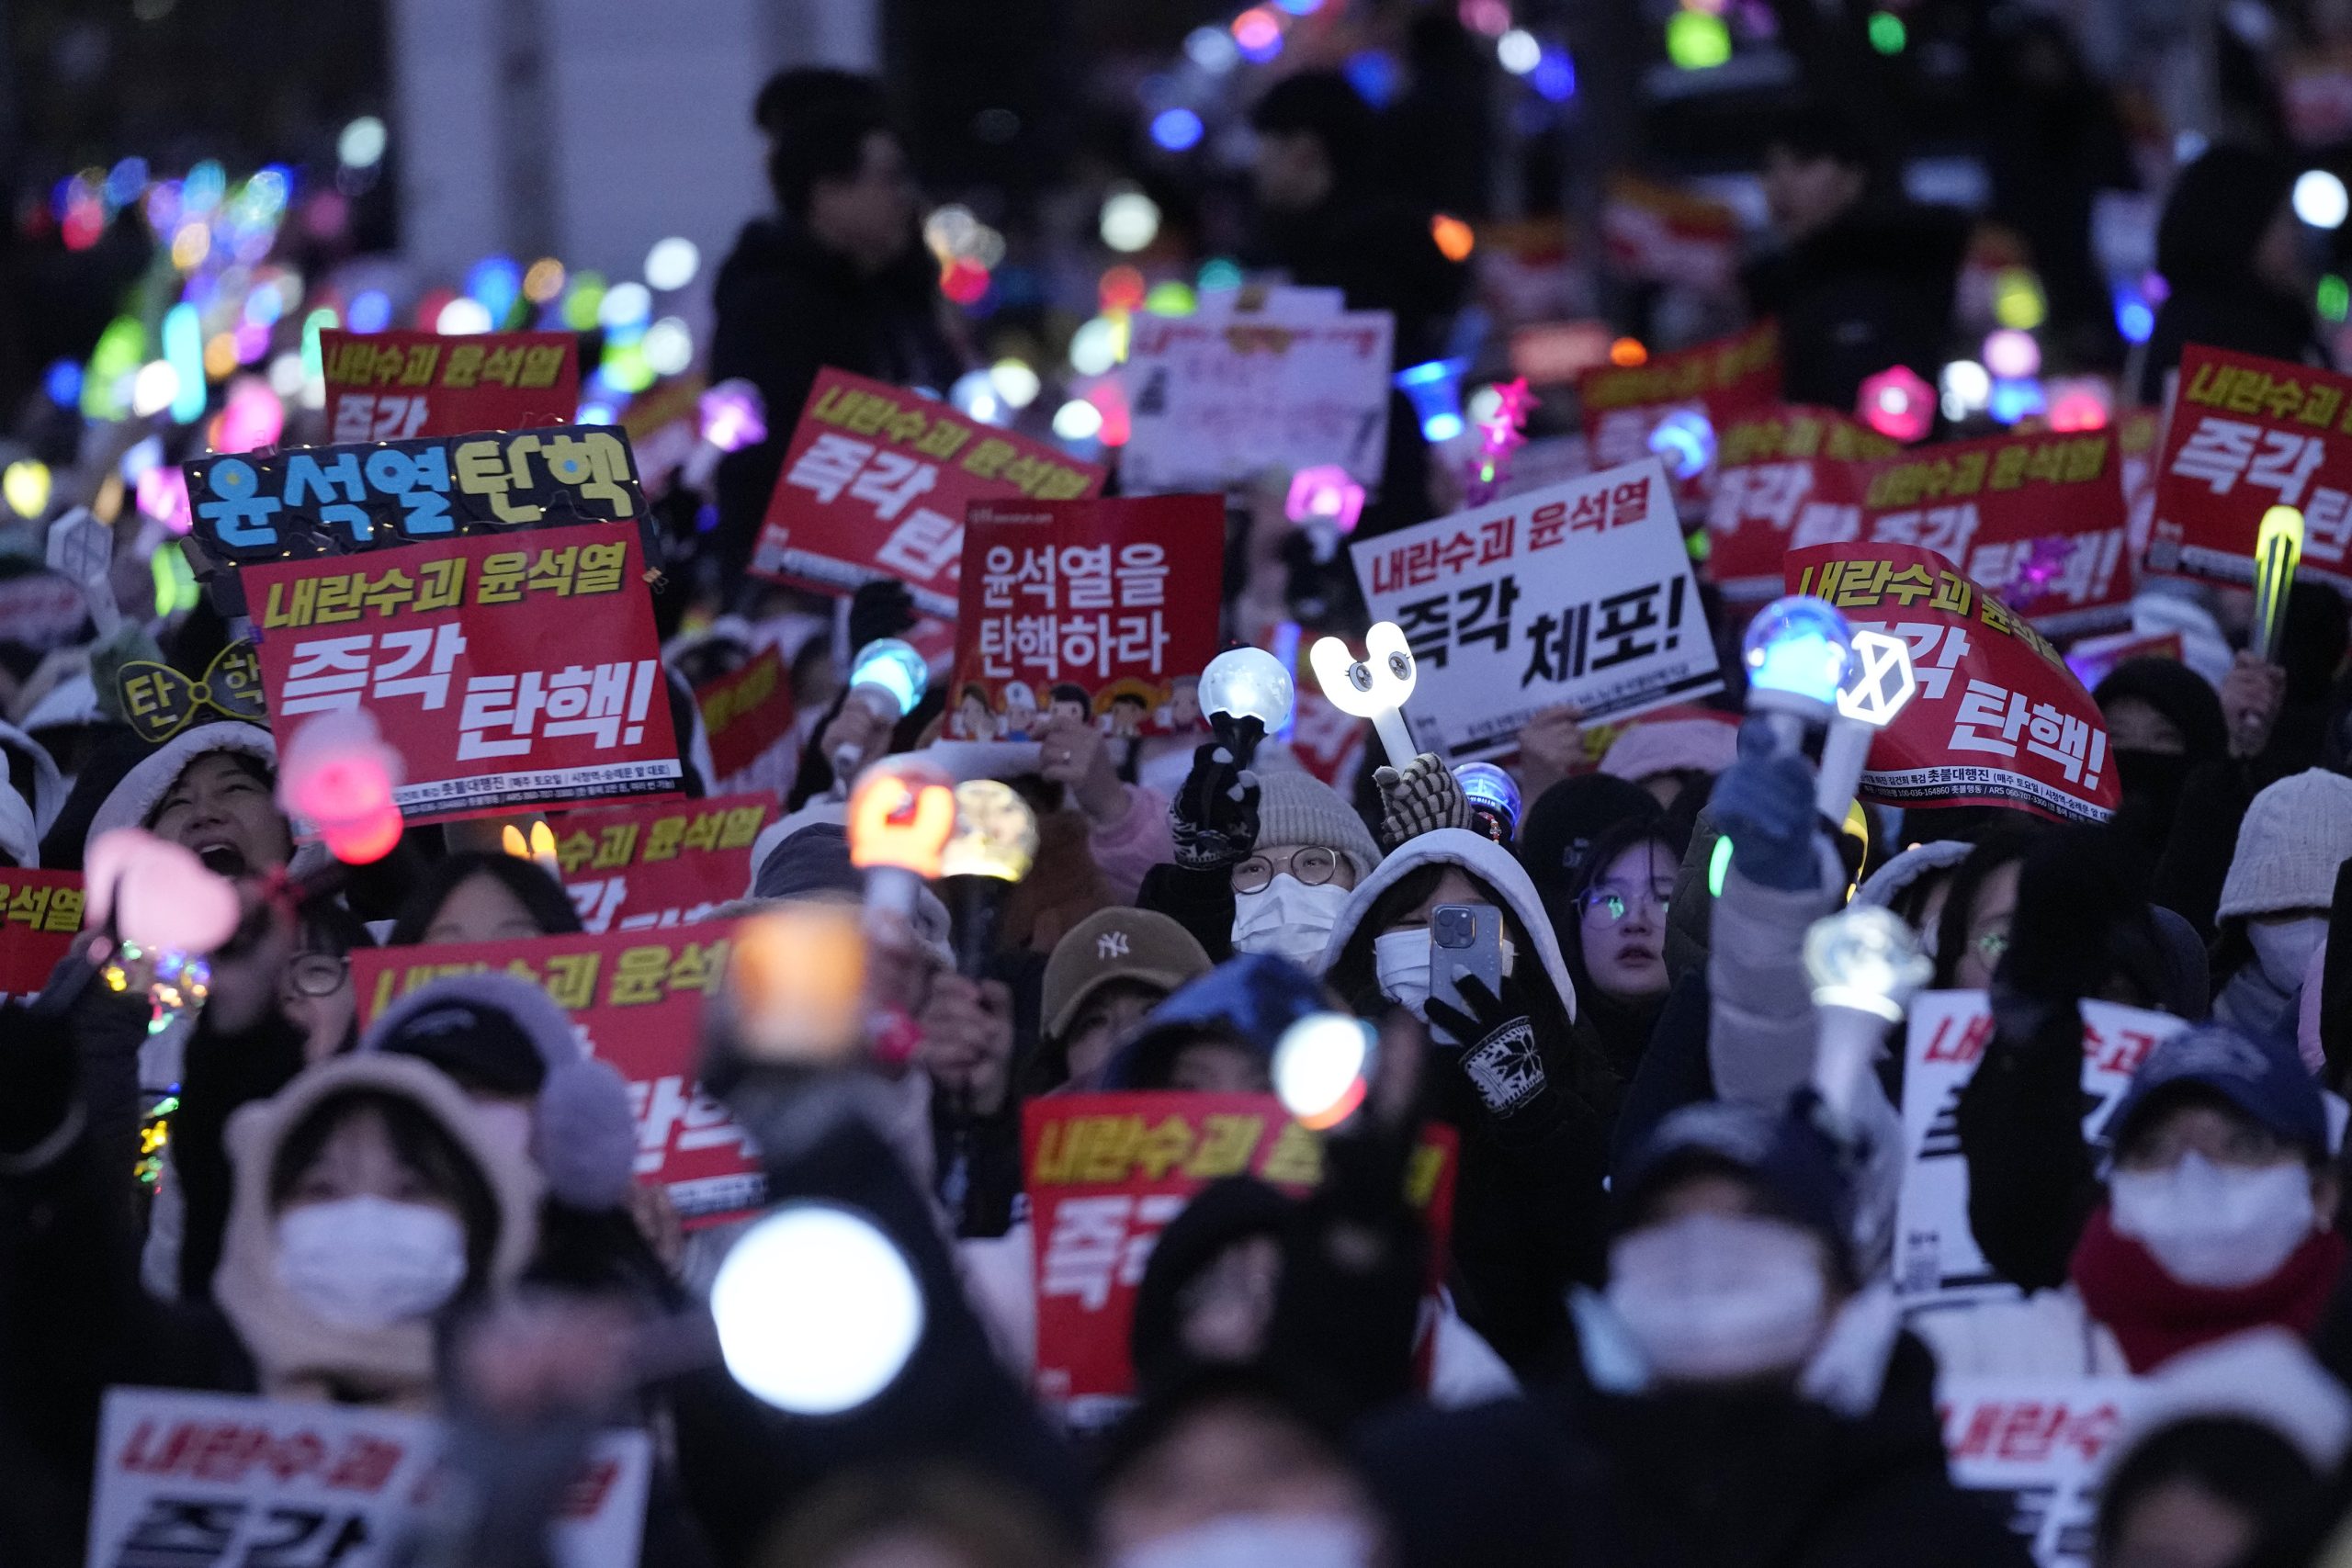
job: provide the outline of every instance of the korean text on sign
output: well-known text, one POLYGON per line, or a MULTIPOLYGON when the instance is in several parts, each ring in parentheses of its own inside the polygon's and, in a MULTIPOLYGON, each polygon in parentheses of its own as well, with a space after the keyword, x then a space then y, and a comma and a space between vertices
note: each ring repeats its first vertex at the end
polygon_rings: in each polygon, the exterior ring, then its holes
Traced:
POLYGON ((2257 532, 2264 513, 2275 504, 2299 508, 2305 525, 2300 571, 2352 592, 2352 378, 2307 367, 2191 344, 2183 355, 2176 400, 2155 465, 2154 518, 2148 553, 2150 569, 2240 583, 2251 582, 2257 532))
POLYGON ((946 403, 829 367, 820 372, 788 445, 751 567, 753 574, 827 591, 849 591, 868 581, 892 577, 906 583, 921 609, 944 617, 956 615, 967 505, 983 498, 1071 499, 1099 494, 1105 475, 1100 467, 1076 462, 1054 447, 965 418, 946 403))
POLYGON ((1222 498, 1193 495, 1064 502, 1041 505, 978 502, 971 508, 949 722, 957 739, 997 739, 1039 713, 1062 712, 1089 719, 1113 734, 1132 736, 1160 728, 1181 681, 1195 677, 1214 653, 1220 588, 1201 564, 1219 559, 1224 527, 1222 498))
POLYGON ((1912 545, 1932 549, 2045 633, 2067 636, 2127 620, 2133 581, 2127 556, 2127 517, 2116 434, 2101 431, 2066 434, 2040 434, 1935 446, 1851 468, 1831 487, 1844 492, 1843 503, 1809 505, 1790 534, 1791 547, 1852 541, 1912 545))
MULTIPOLYGON (((1719 437, 1739 416, 1766 411, 1780 400, 1781 371, 1779 333, 1770 321, 1747 332, 1657 356, 1638 367, 1599 366, 1578 377, 1577 387, 1585 427, 1596 464, 1605 468, 1634 462, 1649 455, 1651 434, 1665 417, 1679 411, 1705 417, 1719 437)), ((1686 489, 1692 494, 1704 493, 1708 476, 1694 475, 1686 489)))
POLYGON ((340 445, 569 424, 579 406, 578 336, 569 332, 519 332, 452 336, 412 331, 361 334, 331 329, 321 333, 321 353, 326 389, 329 439, 340 445))
POLYGON ((1175 318, 1140 312, 1132 320, 1129 353, 1120 375, 1127 394, 1131 434, 1122 457, 1122 482, 1131 493, 1219 489, 1247 481, 1272 466, 1290 469, 1336 464, 1368 489, 1378 487, 1385 465, 1394 321, 1385 311, 1340 311, 1317 304, 1302 290, 1272 296, 1262 310, 1245 311, 1209 299, 1195 314, 1175 318))
POLYGON ((716 780, 730 779, 792 732, 795 713, 789 675, 777 645, 771 644, 757 652, 741 667, 695 688, 695 698, 707 737, 716 780))
POLYGON ((84 919, 83 878, 77 872, 0 868, 0 997, 36 994, 44 989, 55 966, 63 959, 84 919))
POLYGON ((2027 1545, 2039 1568, 2087 1568, 2094 1558, 2098 1500, 2116 1444, 2147 1398, 2148 1385, 2131 1378, 1957 1376, 1939 1380, 1937 1400, 1948 1464, 1954 1484, 1993 1506, 2027 1545))
MULTIPOLYGON (((1977 1247, 1968 1219, 1968 1180, 1957 1127, 1958 1101, 1994 1032, 1989 998, 1982 991, 1929 991, 1916 998, 1908 1012, 1903 1097, 1905 1168, 1898 1197, 1894 1281, 1907 1305, 1924 1308, 2018 1297, 2018 1292, 1996 1275, 1977 1247)), ((2188 1025, 2169 1015, 2086 999, 2083 1003, 2083 1132, 2086 1141, 2098 1138, 2132 1075, 2152 1049, 2188 1025)))
MULTIPOLYGON (((420 1504, 449 1482, 439 1467, 447 1432, 432 1418, 389 1409, 117 1385, 107 1390, 99 1421, 86 1565, 96 1568, 389 1568, 415 1529, 420 1504)), ((590 1438, 581 1470, 557 1501, 548 1537, 552 1568, 634 1568, 639 1557, 651 1465, 651 1441, 643 1431, 609 1430, 590 1438)))
POLYGON ((1740 601, 1767 601, 1780 594, 1782 558, 1797 527, 1850 498, 1842 491, 1854 462, 1893 455, 1897 444, 1829 410, 1786 405, 1739 419, 1718 431, 1717 469, 1706 515, 1711 543, 1706 572, 1728 598, 1740 601))
MULTIPOLYGON (((1034 1281, 1037 1298, 1038 1390, 1079 1427, 1096 1426, 1129 1404, 1135 1378, 1127 1349, 1135 1294, 1159 1232, 1201 1188, 1222 1177, 1248 1174, 1295 1194, 1321 1180, 1321 1141, 1288 1116, 1272 1096, 1147 1093, 1057 1097, 1031 1102, 1023 1113, 1023 1169, 1036 1237, 1034 1281)), ((1407 1198, 1430 1214, 1437 1251, 1442 1254, 1452 1202, 1453 1149, 1450 1139, 1433 1139, 1416 1149, 1407 1169, 1407 1198)))
POLYGON ((1559 703, 1576 704, 1589 721, 1621 716, 1718 688, 1721 677, 1662 468, 1654 457, 1351 545, 1351 562, 1374 619, 1395 620, 1413 646, 1419 685, 1405 713, 1419 743, 1451 761, 1505 750, 1533 713, 1559 703))
POLYGON ((353 953, 353 976, 363 1028, 400 996, 446 976, 499 970, 537 984, 570 1014, 589 1054, 612 1065, 626 1080, 638 1126, 636 1175, 663 1186, 689 1230, 718 1224, 759 1207, 764 1189, 755 1146, 724 1105, 703 1092, 695 1077, 703 1007, 725 978, 732 925, 722 920, 651 931, 577 933, 518 941, 365 950, 353 953))
POLYGON ((1785 564, 1787 592, 1817 595, 1841 611, 1851 625, 1901 636, 1908 645, 1918 688, 1894 720, 1875 734, 1862 780, 1863 795, 1892 805, 2006 805, 2060 819, 2105 821, 2120 800, 2103 716, 2047 639, 1939 555, 1917 545, 1854 543, 1816 546, 1791 551, 1785 564))
POLYGON ((751 850, 773 808, 774 797, 739 795, 684 803, 665 803, 561 814, 551 821, 563 880, 585 930, 593 933, 668 928, 707 920, 719 906, 744 895, 752 883, 751 850))
POLYGON ((636 529, 586 526, 477 537, 359 556, 250 565, 243 570, 272 716, 285 732, 303 715, 366 705, 406 764, 395 798, 412 820, 673 790, 682 774, 636 529))
POLYGON ((646 504, 627 439, 612 427, 564 427, 359 446, 298 448, 271 455, 219 455, 186 464, 195 536, 209 555, 235 564, 323 552, 350 553, 550 524, 634 520, 645 514, 646 504))

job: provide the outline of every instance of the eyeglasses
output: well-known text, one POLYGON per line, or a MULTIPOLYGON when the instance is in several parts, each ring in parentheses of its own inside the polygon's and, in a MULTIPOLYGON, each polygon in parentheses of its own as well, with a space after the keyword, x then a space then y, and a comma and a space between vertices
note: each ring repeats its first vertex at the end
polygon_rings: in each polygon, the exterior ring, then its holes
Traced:
POLYGON ((1269 856, 1253 854, 1235 866, 1231 874, 1232 890, 1243 894, 1262 892, 1278 874, 1286 873, 1306 886, 1328 885, 1337 871, 1338 856, 1335 851, 1323 846, 1305 846, 1290 852, 1280 863, 1269 856))
POLYGON ((281 987, 294 994, 314 998, 331 995, 345 984, 349 971, 349 958, 345 955, 317 952, 301 952, 294 954, 288 961, 281 977, 281 987))
POLYGON ((1974 939, 1971 944, 1987 965, 1997 965, 2007 951, 2009 944, 2009 932, 2005 929, 1995 929, 1984 932, 1974 939))
POLYGON ((1622 922, 1631 911, 1634 896, 1645 897, 1661 918, 1668 912, 1671 900, 1671 888, 1653 886, 1632 897, 1619 890, 1604 888, 1590 889, 1578 899, 1578 908, 1585 919, 1611 926, 1622 922))

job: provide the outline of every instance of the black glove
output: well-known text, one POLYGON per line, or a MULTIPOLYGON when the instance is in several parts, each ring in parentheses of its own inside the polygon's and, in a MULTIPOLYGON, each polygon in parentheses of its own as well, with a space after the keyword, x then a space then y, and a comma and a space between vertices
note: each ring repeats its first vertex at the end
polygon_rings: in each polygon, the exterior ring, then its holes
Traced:
POLYGON ((1260 791, 1255 773, 1238 767, 1233 751, 1220 742, 1209 741, 1196 748, 1193 765, 1170 807, 1171 830, 1177 864, 1194 870, 1216 869, 1234 864, 1250 854, 1258 836, 1260 791))
POLYGON ((853 595, 848 619, 852 658, 870 643, 885 637, 901 637, 915 626, 918 618, 909 589, 895 579, 880 579, 860 585, 853 595))
MULTIPOLYGON (((1566 1084, 1555 1082, 1556 1063, 1533 1021, 1523 991, 1511 977, 1504 978, 1499 998, 1477 976, 1464 974, 1456 983, 1466 1012, 1431 997, 1426 1007, 1430 1024, 1451 1043, 1469 1042, 1464 1048, 1440 1053, 1457 1068, 1488 1115, 1512 1123, 1557 1101, 1566 1084)), ((1435 965, 1448 960, 1437 955, 1432 964, 1432 981, 1436 979, 1435 965)))

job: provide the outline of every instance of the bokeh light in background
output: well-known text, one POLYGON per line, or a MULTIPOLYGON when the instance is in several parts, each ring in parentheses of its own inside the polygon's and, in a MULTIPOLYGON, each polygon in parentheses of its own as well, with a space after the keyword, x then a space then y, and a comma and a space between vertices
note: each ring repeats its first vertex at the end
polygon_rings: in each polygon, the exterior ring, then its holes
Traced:
POLYGON ((2342 227, 2352 209, 2352 200, 2341 177, 2324 169, 2311 169, 2299 175, 2292 187, 2291 203, 2294 212, 2303 222, 2318 229, 2331 231, 2342 227))
POLYGON ((700 251, 691 240, 673 235, 659 241, 649 252, 644 264, 645 283, 653 289, 666 292, 684 288, 692 283, 700 268, 700 251))
POLYGON ((1163 109, 1154 116, 1150 125, 1150 134, 1156 144, 1170 152, 1184 152, 1195 146, 1203 137, 1204 126, 1200 116, 1193 109, 1180 106, 1163 109))
POLYGON ((381 119, 372 116, 363 116, 346 124, 338 137, 337 154, 340 161, 346 167, 357 169, 372 167, 380 162, 388 147, 389 137, 387 127, 381 119))

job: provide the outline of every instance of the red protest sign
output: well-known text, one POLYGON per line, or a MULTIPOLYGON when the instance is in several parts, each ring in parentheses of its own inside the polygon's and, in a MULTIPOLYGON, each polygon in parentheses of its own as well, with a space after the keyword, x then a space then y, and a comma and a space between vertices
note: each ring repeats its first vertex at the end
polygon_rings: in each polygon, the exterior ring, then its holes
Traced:
POLYGON ((786 450, 751 567, 753 575, 824 591, 847 592, 868 581, 895 577, 908 585, 919 607, 940 617, 955 615, 967 506, 978 499, 1016 497, 1050 501, 1098 494, 1105 471, 1075 461, 1051 446, 969 420, 942 401, 828 367, 820 373, 786 450))
MULTIPOLYGON (((1321 1142, 1268 1095, 1148 1092, 1046 1097, 1024 1105, 1023 1166, 1035 1234, 1033 1276, 1037 1324, 1036 1387, 1042 1397, 1064 1406, 1074 1426, 1091 1427, 1125 1407, 1135 1388, 1128 1345, 1136 1295, 1158 1234, 1201 1188, 1220 1178, 1249 1173, 1295 1196, 1321 1180, 1321 1142)), ((1406 1196, 1430 1216, 1435 1258, 1442 1258, 1453 1197, 1454 1145, 1449 1129, 1432 1128, 1408 1162, 1406 1196)))
POLYGON ((714 770, 719 779, 731 778, 791 730, 795 716, 790 682, 779 648, 771 643, 737 670, 696 688, 694 695, 707 732, 714 770))
POLYGON ((82 927, 84 908, 83 877, 78 872, 0 868, 0 997, 40 993, 82 927))
POLYGON ((2125 622, 2133 584, 2126 547, 2127 524, 2118 437, 2105 430, 2060 435, 2045 433, 1935 446, 1864 465, 1830 483, 1845 492, 1842 502, 1808 506, 1791 535, 1792 548, 1854 539, 1918 546, 1934 551, 2047 635, 2068 635, 2125 622))
POLYGON ((571 424, 580 408, 578 337, 567 332, 514 332, 452 336, 420 331, 360 333, 333 329, 320 333, 331 443, 361 443, 571 424))
POLYGON ((1174 698, 1176 676, 1196 676, 1216 651, 1221 586, 1213 571, 1172 570, 1220 558, 1225 511, 1219 495, 1174 495, 1035 503, 979 502, 967 514, 967 554, 974 569, 962 580, 950 734, 960 739, 994 739, 1023 729, 1037 711, 1059 710, 1095 719, 1112 735, 1131 736, 1166 729, 1159 711, 1174 698))
POLYGON ((2155 468, 2154 525, 2148 552, 2149 569, 2239 583, 2252 582, 2257 533, 2263 514, 2274 504, 2301 508, 2305 527, 2299 571, 2352 594, 2352 377, 2191 344, 2183 354, 2175 401, 2155 468))
POLYGON ((695 1077, 704 1000, 724 981, 732 928, 729 922, 708 922, 660 932, 575 933, 515 941, 356 950, 351 956, 360 1023, 363 1029, 400 997, 442 976, 497 969, 541 986, 570 1015, 589 1055, 611 1064, 626 1080, 638 1126, 636 1174, 663 1186, 689 1231, 736 1218, 760 1206, 765 1185, 752 1141, 723 1104, 703 1094, 695 1077))
POLYGON ((1718 431, 1717 468, 1707 515, 1710 546, 1706 574, 1733 601, 1764 601, 1780 594, 1783 558, 1803 512, 1850 502, 1852 461, 1893 456, 1899 445, 1830 410, 1800 405, 1785 405, 1740 416, 1718 431))
POLYGON ((1872 742, 1860 792, 1869 798, 1898 807, 1985 805, 2014 807, 2059 819, 2105 820, 2120 801, 2103 718, 2086 691, 2043 637, 1935 551, 1908 544, 1849 542, 1791 550, 1786 564, 1788 592, 1816 595, 1841 610, 1852 626, 1900 636, 1908 644, 1918 689, 1872 742))
POLYGON ((772 796, 743 795, 682 803, 673 801, 561 814, 551 820, 562 878, 584 927, 592 932, 666 928, 706 920, 717 907, 744 895, 752 883, 751 849, 775 805, 772 796))
POLYGON ((592 525, 503 536, 482 535, 351 556, 246 564, 241 570, 256 632, 269 713, 283 733, 300 715, 367 705, 406 767, 396 798, 411 822, 676 789, 681 773, 640 544, 635 527, 592 525))
POLYGON ((1650 358, 1637 367, 1599 367, 1578 378, 1577 389, 1585 430, 1591 444, 1594 468, 1607 468, 1648 457, 1650 434, 1666 415, 1681 409, 1702 412, 1718 434, 1743 413, 1768 408, 1781 400, 1781 358, 1777 326, 1769 321, 1748 331, 1650 358))

